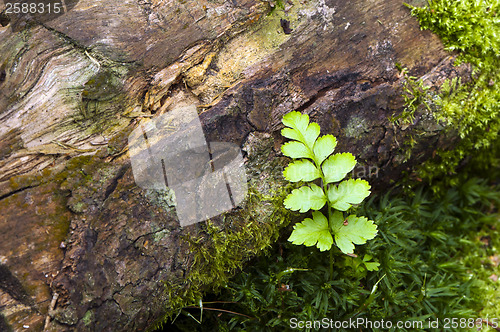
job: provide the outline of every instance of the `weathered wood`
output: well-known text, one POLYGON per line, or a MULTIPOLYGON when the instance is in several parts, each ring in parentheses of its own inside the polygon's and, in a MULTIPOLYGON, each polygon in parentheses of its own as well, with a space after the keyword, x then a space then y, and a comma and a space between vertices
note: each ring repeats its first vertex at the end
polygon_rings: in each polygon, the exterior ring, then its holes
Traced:
MULTIPOLYGON (((281 173, 285 160, 279 153, 281 116, 291 110, 306 111, 325 133, 333 133, 339 140, 338 150, 353 152, 362 166, 380 170, 368 180, 380 189, 401 177, 401 172, 431 156, 435 148, 453 144, 453 138, 440 135, 442 128, 424 113, 413 125, 398 129, 387 120, 392 114, 402 111, 401 79, 394 63, 399 62, 417 76, 425 76, 431 86, 457 73, 437 37, 420 29, 400 0, 286 2, 285 9, 276 9, 269 15, 270 3, 254 0, 230 1, 65 1, 67 13, 49 16, 0 16, 0 297, 0 329, 23 330, 24 325, 35 331, 142 331, 169 310, 172 299, 165 290, 165 284, 181 295, 183 289, 203 287, 193 272, 208 274, 210 261, 200 263, 187 238, 198 239, 199 248, 214 246, 207 234, 209 227, 203 223, 180 228, 170 194, 142 189, 134 184, 127 148, 127 135, 139 124, 182 104, 197 104, 207 141, 234 142, 244 149, 250 188, 259 194, 275 194, 284 184, 281 173), (419 133, 411 158, 406 161, 402 145, 407 134, 419 133)), ((249 198, 236 210, 212 220, 221 233, 242 233, 248 222, 256 233, 227 244, 239 252, 234 261, 243 261, 267 244, 280 228, 273 216, 276 208, 268 199, 255 203, 249 198)))

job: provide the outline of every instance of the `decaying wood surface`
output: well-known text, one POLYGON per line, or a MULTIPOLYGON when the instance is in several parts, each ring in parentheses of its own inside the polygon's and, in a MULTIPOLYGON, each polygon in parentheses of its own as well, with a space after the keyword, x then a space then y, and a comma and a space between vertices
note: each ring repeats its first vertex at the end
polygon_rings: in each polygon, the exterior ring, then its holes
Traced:
MULTIPOLYGON (((144 190, 135 186, 127 150, 127 136, 136 126, 181 104, 196 104, 208 141, 234 142, 244 149, 249 185, 259 193, 271 194, 284 183, 280 175, 285 159, 279 154, 281 117, 291 109, 308 113, 326 133, 333 133, 339 140, 338 150, 353 152, 363 167, 378 168, 378 174, 369 179, 375 189, 386 187, 401 176, 402 171, 429 158, 437 147, 453 145, 453 138, 439 134, 444 129, 423 113, 412 126, 395 127, 387 118, 402 111, 401 80, 395 62, 407 67, 414 76, 427 76, 427 83, 436 86, 455 73, 450 55, 445 53, 437 37, 420 29, 400 0, 344 1, 337 0, 287 1, 284 8, 271 9, 272 3, 257 0, 209 1, 136 1, 64 0, 65 11, 57 15, 6 15, 6 4, 0 5, 0 196, 0 330, 28 331, 142 331, 169 310, 170 300, 164 286, 202 287, 187 280, 194 266, 192 249, 184 239, 188 235, 210 246, 204 223, 180 228, 171 199, 166 193, 144 190), (404 138, 413 133, 419 134, 410 159, 405 160, 404 138)), ((241 224, 250 221, 262 225, 262 232, 271 234, 273 206, 261 201, 258 208, 247 202, 229 215, 241 224)), ((227 217, 212 220, 223 231, 228 231, 227 217)), ((252 247, 258 241, 249 237, 242 246, 252 247)), ((250 251, 239 259, 251 257, 250 251)))

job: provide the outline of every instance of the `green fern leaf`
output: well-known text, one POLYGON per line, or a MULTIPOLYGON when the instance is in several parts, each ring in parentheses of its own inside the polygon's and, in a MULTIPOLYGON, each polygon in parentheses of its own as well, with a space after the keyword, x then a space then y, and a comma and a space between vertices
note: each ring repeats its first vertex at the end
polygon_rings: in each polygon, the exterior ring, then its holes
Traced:
POLYGON ((309 116, 306 114, 302 114, 299 112, 294 111, 289 113, 284 116, 282 121, 285 126, 290 128, 284 128, 281 132, 283 136, 303 143, 312 151, 314 144, 320 133, 320 126, 316 123, 309 123, 309 116))
POLYGON ((283 174, 286 179, 291 182, 306 181, 313 181, 321 176, 319 171, 316 167, 311 161, 304 159, 291 163, 284 171, 283 174))
POLYGON ((342 182, 337 186, 332 186, 328 189, 327 193, 329 202, 331 203, 333 208, 342 211, 346 211, 354 204, 358 204, 362 202, 370 193, 370 186, 368 182, 364 180, 356 179, 357 180, 351 179, 342 182))
POLYGON ((309 185, 311 186, 304 186, 298 189, 294 189, 291 194, 290 194, 285 198, 284 203, 285 207, 293 211, 306 212, 310 210, 319 210, 325 205, 326 201, 326 197, 323 191, 323 189, 314 184, 309 185))
MULTIPOLYGON (((342 181, 346 176, 356 166, 356 161, 353 155, 349 153, 340 153, 332 155, 337 143, 336 138, 330 134, 319 137, 320 129, 318 124, 309 122, 309 116, 296 112, 290 112, 284 116, 282 121, 286 128, 282 129, 282 136, 293 140, 284 144, 281 148, 284 155, 297 160, 288 165, 283 174, 286 179, 291 182, 310 182, 321 178, 325 189, 313 183, 293 190, 284 200, 285 208, 303 213, 313 209, 313 219, 307 218, 301 223, 294 226, 294 230, 288 240, 295 244, 303 244, 307 246, 316 246, 322 251, 330 249, 333 244, 334 235, 338 247, 345 253, 354 251, 354 244, 361 244, 374 237, 376 233, 376 226, 365 218, 358 218, 353 215, 349 216, 352 225, 344 224, 342 211, 347 211, 352 205, 361 203, 370 193, 370 186, 366 180, 352 180, 342 181), (337 210, 334 215, 337 220, 329 220, 319 211, 328 203, 329 216, 332 208, 337 210), (339 185, 330 185, 341 180, 339 185)), ((376 270, 379 263, 366 261, 365 265, 368 270, 376 270)))
POLYGON ((337 142, 336 138, 334 136, 330 135, 324 135, 320 137, 319 137, 314 145, 313 151, 318 165, 321 165, 326 158, 332 154, 336 146, 337 142))
POLYGON ((329 250, 333 243, 333 239, 329 229, 328 219, 320 212, 314 211, 312 214, 314 219, 307 218, 302 222, 295 225, 291 235, 288 240, 294 244, 298 245, 313 246, 317 246, 320 251, 329 250))
POLYGON ((291 141, 284 144, 281 148, 282 152, 284 155, 294 159, 307 158, 313 159, 314 161, 314 157, 310 149, 306 147, 303 143, 295 141, 291 141))
POLYGON ((355 167, 356 163, 355 157, 350 153, 342 153, 331 156, 326 160, 322 166, 322 168, 325 178, 326 183, 331 183, 340 181, 355 167))
MULTIPOLYGON (((365 217, 358 217, 354 215, 350 215, 344 221, 342 212, 337 211, 332 216, 331 224, 335 239, 335 243, 343 253, 353 253, 354 249, 354 244, 364 244, 368 240, 373 239, 377 233, 377 227, 373 222, 365 217)), ((371 268, 376 266, 370 266, 371 268)))

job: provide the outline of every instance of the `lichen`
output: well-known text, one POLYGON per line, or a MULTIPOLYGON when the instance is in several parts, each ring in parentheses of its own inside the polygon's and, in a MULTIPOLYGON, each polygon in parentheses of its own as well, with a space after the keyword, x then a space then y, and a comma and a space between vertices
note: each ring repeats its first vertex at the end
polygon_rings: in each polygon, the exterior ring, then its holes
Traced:
POLYGON ((153 240, 156 242, 158 242, 160 241, 167 236, 170 232, 169 230, 160 230, 162 231, 155 232, 153 236, 153 240))
POLYGON ((165 211, 172 211, 176 204, 175 193, 169 187, 165 190, 152 190, 146 189, 145 194, 146 198, 153 204, 161 208, 165 211))
POLYGON ((352 116, 349 121, 345 129, 345 133, 346 137, 354 137, 358 138, 361 137, 367 133, 368 131, 366 120, 361 117, 356 116, 352 116))
POLYGON ((312 3, 304 3, 300 1, 294 0, 287 4, 287 11, 277 8, 267 15, 257 15, 248 21, 249 26, 234 38, 224 43, 217 55, 210 53, 202 64, 194 68, 186 74, 187 82, 193 88, 193 92, 204 102, 209 103, 225 90, 243 78, 246 70, 251 70, 252 66, 275 52, 284 43, 291 38, 291 34, 284 34, 279 21, 285 19, 290 22, 291 29, 297 29, 306 23, 309 16, 303 13, 303 11, 314 13, 318 11, 312 3), (210 67, 218 68, 210 73, 210 67))

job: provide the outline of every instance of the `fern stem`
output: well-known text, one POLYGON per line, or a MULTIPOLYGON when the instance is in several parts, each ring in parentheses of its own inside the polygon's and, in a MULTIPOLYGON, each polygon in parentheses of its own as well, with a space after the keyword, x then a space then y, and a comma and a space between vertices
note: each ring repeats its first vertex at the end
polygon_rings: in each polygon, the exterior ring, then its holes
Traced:
POLYGON ((332 246, 329 251, 330 253, 330 263, 329 261, 330 265, 330 277, 329 275, 330 280, 333 280, 333 271, 334 257, 333 250, 334 246, 332 246))
MULTIPOLYGON (((330 234, 334 237, 334 235, 332 231, 332 208, 330 204, 330 202, 327 198, 328 219, 328 226, 330 234)), ((334 246, 332 246, 329 251, 330 251, 330 278, 333 279, 333 269, 334 259, 333 250, 334 246)), ((320 168, 319 167, 322 178, 322 182, 323 188, 325 195, 327 195, 328 184, 326 183, 324 175, 320 168)))

